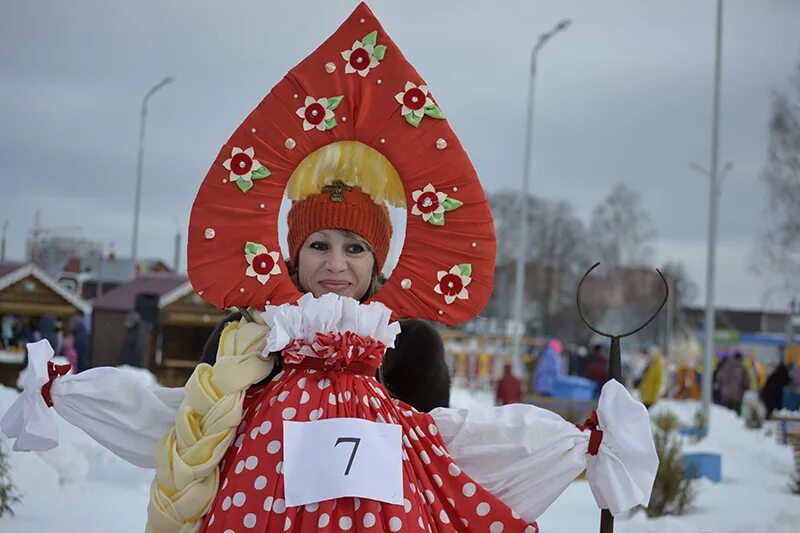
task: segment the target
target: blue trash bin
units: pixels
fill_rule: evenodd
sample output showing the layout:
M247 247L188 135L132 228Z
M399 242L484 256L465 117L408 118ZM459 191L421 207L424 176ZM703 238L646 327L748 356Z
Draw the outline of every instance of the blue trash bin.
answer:
M577 376L560 376L555 379L554 383L553 396L559 398L565 398L575 400L592 400L595 396L595 392L596 386L595 382L585 378Z
M783 388L782 402L783 408L792 411L800 409L800 391L794 390L789 387Z
M687 478L696 479L704 477L714 482L721 482L721 458L720 454L710 453L690 453L682 455L682 461L684 474Z
M686 436L700 439L705 437L707 433L707 430L703 428L699 428L688 426L680 426L678 430L679 434Z

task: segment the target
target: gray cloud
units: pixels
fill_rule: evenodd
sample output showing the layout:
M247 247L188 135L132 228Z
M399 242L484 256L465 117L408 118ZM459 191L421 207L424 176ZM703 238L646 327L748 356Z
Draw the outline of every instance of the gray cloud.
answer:
M80 224L84 236L114 243L122 254L130 248L139 106L146 89L169 73L177 80L151 99L143 195L142 254L171 258L175 226L185 228L197 186L226 138L286 71L315 49L344 19L357 2L158 2L84 1L4 3L0 10L0 50L0 73L4 95L0 102L0 219L11 219L9 255L21 258L36 208L43 210L45 225ZM683 259L696 282L704 284L708 186L705 178L688 169L689 163L709 164L714 3L685 0L666 3L529 1L494 3L410 0L406 2L375 1L370 4L389 33L428 82L470 154L488 191L517 187L521 179L529 52L537 37L561 18L572 17L574 25L547 45L540 55L536 97L532 190L539 195L570 200L584 218L617 181L639 189L661 237L656 247L659 260ZM718 301L723 304L760 305L763 284L747 272L747 264L764 217L764 191L757 179L765 159L770 91L783 86L800 56L800 4L788 0L748 1L726 1L724 45L721 158L736 165L725 183L721 205Z

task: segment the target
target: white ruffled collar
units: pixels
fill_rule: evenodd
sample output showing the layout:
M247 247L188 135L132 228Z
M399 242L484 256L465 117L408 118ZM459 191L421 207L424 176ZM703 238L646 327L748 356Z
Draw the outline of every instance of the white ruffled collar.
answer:
M298 300L296 304L285 304L278 306L269 306L260 314L271 330L266 343L265 354L282 350L293 340L302 339L311 342L317 333L340 333L351 332L363 337L368 337L381 342L387 347L394 347L394 339L400 331L399 322L391 322L391 311L384 305L378 302L363 304L354 299L333 293L329 293L316 298L308 292Z

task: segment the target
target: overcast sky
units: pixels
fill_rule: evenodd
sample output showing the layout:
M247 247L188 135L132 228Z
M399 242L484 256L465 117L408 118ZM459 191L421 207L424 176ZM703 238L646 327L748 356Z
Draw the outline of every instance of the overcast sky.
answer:
M67 1L0 2L0 224L9 219L7 258L22 259L36 208L42 210L43 226L79 225L79 236L114 244L119 255L130 255L140 102L147 89L169 74L176 80L151 99L145 156L140 256L159 256L171 263L175 231L185 232L195 192L222 144L276 82L334 31L356 5L357 1L250 1L79 0ZM620 181L639 191L659 233L657 261L681 260L704 293L708 192L707 178L688 169L690 162L709 167L715 0L635 1L373 1L369 4L390 35L426 80L472 158L487 191L520 187L522 168L529 53L538 36L564 17L574 23L540 52L536 91L532 191L544 197L569 199L586 222L593 207ZM800 2L793 0L730 0L725 3L722 76L721 163L731 161L735 167L724 182L720 208L717 296L719 305L784 307L782 295L765 293L771 284L748 271L767 210L765 188L757 179L764 166L771 91L785 87L800 57Z

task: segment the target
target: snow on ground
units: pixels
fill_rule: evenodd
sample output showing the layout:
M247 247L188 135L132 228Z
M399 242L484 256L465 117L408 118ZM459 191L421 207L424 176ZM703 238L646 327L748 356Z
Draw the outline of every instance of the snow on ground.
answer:
M17 516L0 518L0 530L4 533L61 533L68 532L105 533L111 531L122 533L139 533L144 530L151 472L128 464L96 444L81 431L59 419L60 447L45 453L10 453L11 477L24 501L14 507ZM615 530L619 533L647 533L754 532L793 533L800 530L800 496L791 495L787 487L793 462L790 448L778 445L774 435L768 435L768 430L747 430L740 419L728 410L716 407L712 410L710 435L699 444L686 444L687 449L699 451L715 451L722 454L723 482L716 484L703 480L697 483L698 495L695 512L685 516L648 519L643 513L617 518ZM598 531L599 514L587 482L576 480L538 521L543 533L568 533ZM493 393L454 388L450 397L453 407L473 408L493 405ZM668 409L689 425L697 403L664 401L656 409ZM4 413L18 395L13 389L0 387L0 413ZM143 382L151 382L151 376L136 370ZM0 434L0 442L8 450L9 442Z
M694 510L688 515L647 519L642 511L631 517L617 517L615 531L622 533L689 533L710 532L743 533L747 532L794 533L800 530L800 496L791 494L788 485L794 466L791 448L778 444L771 425L761 430L745 429L743 420L732 411L713 405L711 412L709 436L696 444L685 441L684 450L688 452L707 452L720 453L722 458L722 482L717 484L704 479L696 481L697 495ZM588 484L584 482L575 482L545 513L538 522L542 531L548 533L566 533L598 530L599 518ZM652 414L665 410L671 411L686 425L692 425L692 418L700 403L691 401L662 401L653 408Z
M461 387L452 387L450 397L450 406L454 408L470 409L480 407L493 406L495 399L494 393L486 390L472 390Z

